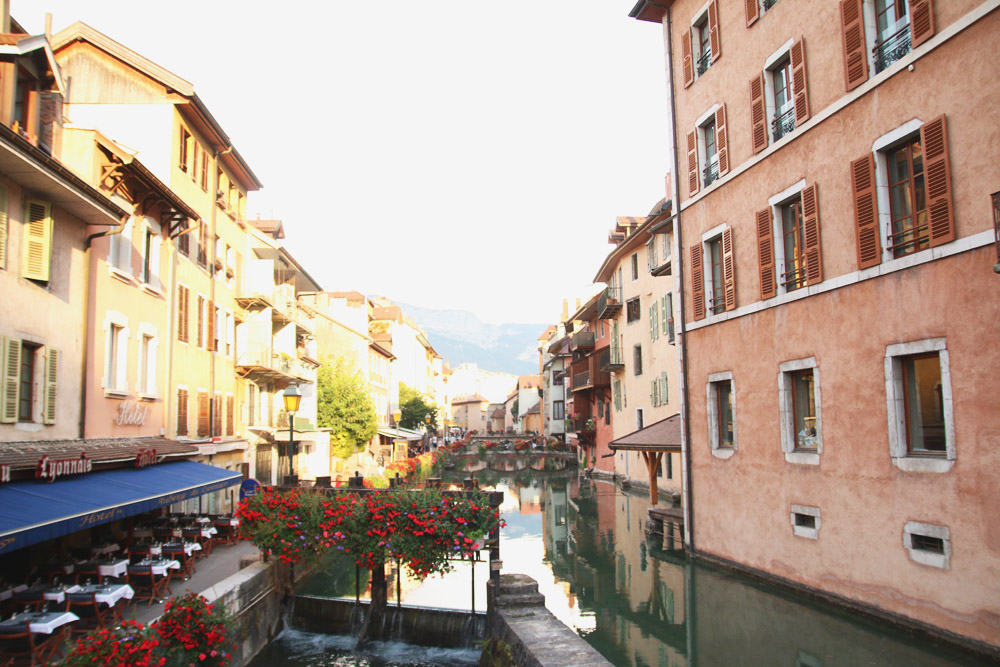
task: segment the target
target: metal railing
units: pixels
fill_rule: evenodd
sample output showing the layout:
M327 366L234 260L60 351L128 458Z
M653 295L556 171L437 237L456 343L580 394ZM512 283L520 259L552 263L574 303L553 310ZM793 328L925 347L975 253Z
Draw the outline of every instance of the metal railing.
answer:
M617 314L621 309L622 304L621 297L621 288L616 286L610 285L604 291L598 299L598 316L603 318Z
M875 45L873 49L873 56L875 73L878 74L909 53L911 49L911 40L910 25L908 24L895 33Z
M772 132L775 142L795 129L795 110L793 104L789 109L775 118L772 122Z
M707 187L719 178L719 165L717 161L712 161L703 171L703 179L704 187Z
M763 0L763 7L765 11L769 10L770 9L775 5L778 0Z
M712 64L711 55L711 51L706 51L697 61L696 65L698 77L699 76L703 75Z
M572 380L572 389L574 390L591 386L591 374L589 370L583 372L574 374Z

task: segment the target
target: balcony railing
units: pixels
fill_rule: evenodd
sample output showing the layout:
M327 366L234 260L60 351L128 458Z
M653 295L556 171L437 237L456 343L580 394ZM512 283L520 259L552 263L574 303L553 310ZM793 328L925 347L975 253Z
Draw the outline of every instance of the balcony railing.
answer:
M763 7L765 11L769 10L770 9L776 4L778 0L763 0Z
M621 288L616 286L608 286L601 295L598 300L598 318L603 319L608 319L613 317L619 313L622 307L621 292Z
M576 351L584 351L593 350L595 342L595 337L593 332L587 331L574 333L571 339L571 350Z
M624 369L624 360L619 343L613 342L609 349L601 354L601 370L611 372Z
M776 117L772 122L772 132L775 142L795 129L795 110L793 105L788 110Z
M711 51L706 51L697 61L696 67L698 76L703 75L712 64L711 55Z
M911 49L911 36L909 23L895 33L873 47L873 56L875 73L878 74L909 53Z
M719 166L718 161L712 161L703 171L703 183L706 188L719 178Z
M593 386L591 382L591 374L589 370L583 372L574 374L572 380L572 389L575 391L591 388Z

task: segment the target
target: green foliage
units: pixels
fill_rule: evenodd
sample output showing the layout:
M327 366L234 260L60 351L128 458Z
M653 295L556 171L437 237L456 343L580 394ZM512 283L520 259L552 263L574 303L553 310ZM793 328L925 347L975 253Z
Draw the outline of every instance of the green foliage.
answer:
M377 433L377 417L364 376L341 358L334 361L327 361L319 368L317 377L318 391L317 422L319 427L332 429L330 436L331 455L340 458L346 458L363 449L365 445Z
M401 417L400 424L403 428L418 430L426 426L425 417L427 413L431 415L431 428L437 430L437 415L438 407L429 397L400 382L399 389L399 396Z
M513 403L511 412L513 420L517 420L519 413L519 399L516 397Z

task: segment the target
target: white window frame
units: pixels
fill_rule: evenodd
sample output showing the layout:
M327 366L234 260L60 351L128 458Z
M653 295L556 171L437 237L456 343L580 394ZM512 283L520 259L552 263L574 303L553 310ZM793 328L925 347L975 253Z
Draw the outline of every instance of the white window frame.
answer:
M711 254L708 247L709 243L718 239L720 244L720 254L721 252L722 236L724 232L730 226L724 223L703 233L701 247L702 251L703 283L705 307L706 316L710 317L716 315L712 301L715 289L714 281L712 273L712 267ZM723 299L724 297L724 285L723 287Z
M949 471L954 464L956 456L952 391L950 379L950 364L945 338L933 338L906 343L887 345L884 362L890 454L894 466L906 472L928 472L943 473ZM903 395L901 357L937 352L940 365L946 451L943 457L914 456L908 453L906 438L904 394Z
M786 462L796 464L819 465L823 447L821 405L820 376L818 365L814 357L784 362L779 365L778 383L779 397L779 417L781 446ZM797 437L794 428L792 374L796 371L811 369L813 373L813 382L816 413L817 446L815 452L796 450Z
M658 262L656 242L656 237L652 236L645 244L646 248L647 265L648 271L650 273L658 266Z
M144 287L151 288L159 293L161 286L161 282L159 278L160 260L160 251L162 243L161 227L155 220L147 216L143 220L142 227L141 268L139 277ZM146 253L146 236L149 236L149 254Z
M639 253L635 252L630 255L630 260L629 258L631 277L631 282L637 281L639 276L638 263L638 254Z
M781 278L786 270L786 261L784 245L784 234L782 212L782 207L800 198L806 186L806 182L804 178L768 199L768 203L771 213L772 239L772 251L774 260L775 280L777 290L776 294L781 295L789 293ZM804 289L805 285L804 286L792 292Z
M773 122L780 115L794 108L794 92L791 79L788 83L789 94L786 108L781 110L776 109L774 73L778 64L787 58L790 62L790 53L795 40L791 38L764 60L764 90L768 143L775 143L773 131ZM777 141L784 140L787 134Z
M105 346L104 370L102 378L102 385L106 396L123 397L129 394L129 384L127 379L128 357L128 344L130 333L128 317L117 311L106 311L103 327ZM112 346L117 355L111 356ZM111 336L116 336L113 347Z
M698 27L703 21L706 25L706 28L710 30L708 13L712 0L708 0L693 16L691 20L690 27L692 62L692 70L695 81L705 74L699 75L698 70L698 62L704 55L700 49L700 37ZM714 64L713 60L706 69L706 73ZM709 40L709 54L711 54L711 45Z
M137 329L136 337L138 345L137 370L136 390L140 399L150 400L159 398L157 379L158 346L159 344L157 328L150 323L140 323Z
M133 217L130 217L123 225L121 231L109 236L109 248L107 260L109 273L121 277L131 284L133 276L131 264Z
M950 570L950 557L952 553L952 547L949 527L910 521L905 524L903 534L903 546L907 550L910 560L917 563L946 570ZM912 538L914 534L941 539L943 543L943 554L939 554L913 547Z
M874 51L876 44L880 41L875 14L876 9L874 0L863 0L862 7L862 13L865 36L865 51L869 74L869 79L882 75L887 71L891 70L896 63L877 74L875 72L875 56ZM890 29L890 35L902 28L903 23L897 19L896 26ZM911 25L911 17L909 11L909 0L907 4L907 15L906 24ZM912 42L912 25L911 28L911 53L914 49Z
M800 537L816 540L820 529L821 521L821 513L818 507L807 506L792 504L790 514L790 520L794 535ZM796 525L796 514L809 516L813 517L816 525L812 528L805 526Z
M719 157L718 145L716 140L716 152L710 162L707 157L707 126L709 122L713 123L713 134L717 140L718 132L714 125L717 111L721 108L722 104L715 104L709 109L697 118L695 125L696 129L698 164L698 175L699 183L703 188L711 186L704 186L704 170L713 164L718 165Z
M877 211L882 264L893 260L905 262L914 262L913 258L923 252L930 252L930 248L912 253L896 259L888 241L892 231L892 221L888 175L887 153L908 139L917 138L924 122L918 119L912 119L902 125L876 139L871 146L876 167L875 175Z
M733 456L738 449L737 405L735 387L732 371L723 371L709 374L706 386L707 400L708 432L712 455L717 458L728 459ZM720 441L719 422L718 418L720 409L714 384L729 381L733 406L732 412L733 428L733 443L731 447L720 447Z

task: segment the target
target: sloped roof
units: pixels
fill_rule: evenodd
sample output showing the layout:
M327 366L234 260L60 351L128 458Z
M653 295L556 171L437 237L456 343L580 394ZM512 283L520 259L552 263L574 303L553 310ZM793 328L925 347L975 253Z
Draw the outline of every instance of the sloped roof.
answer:
M609 446L611 450L648 451L662 451L681 452L681 444L680 413L678 413L610 442Z
M248 223L262 232L271 235L276 239L284 239L285 237L283 226L283 222L280 220L262 220L258 218L258 219L247 220Z
M156 437L137 437L133 438L71 439L40 441L16 441L0 443L0 463L11 465L12 470L22 470L34 468L43 454L53 458L76 458L85 452L88 458L96 464L127 461L136 457L140 450L156 449L158 457L169 456L194 456L200 452L193 444Z
M487 402L488 404L488 400L484 397L478 394L456 398L451 401L452 405Z

